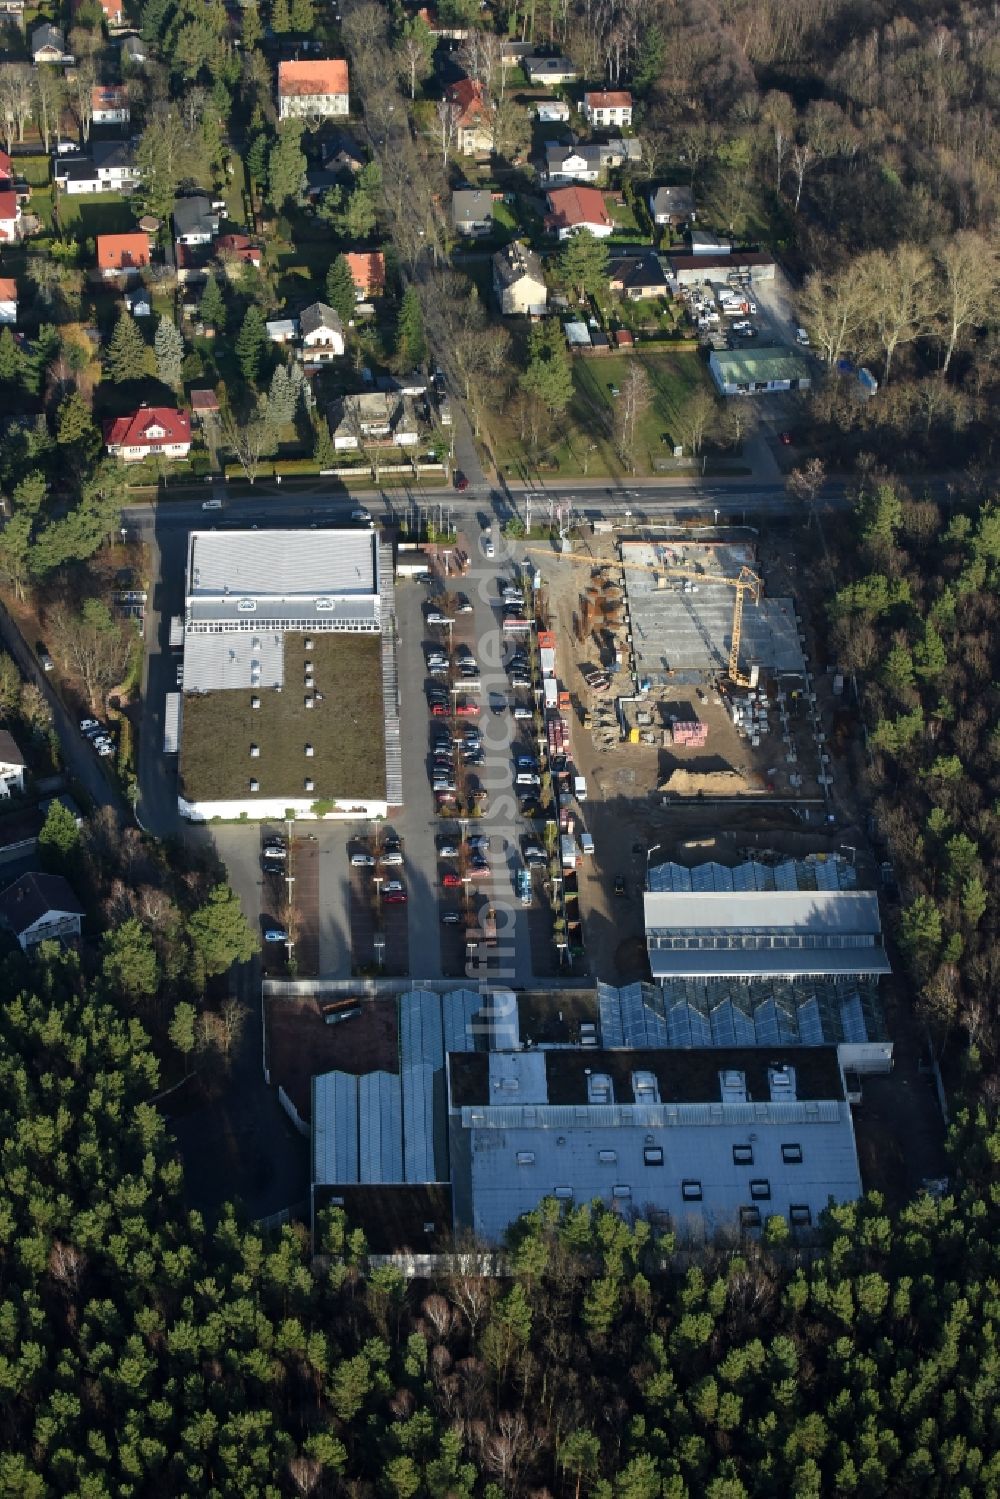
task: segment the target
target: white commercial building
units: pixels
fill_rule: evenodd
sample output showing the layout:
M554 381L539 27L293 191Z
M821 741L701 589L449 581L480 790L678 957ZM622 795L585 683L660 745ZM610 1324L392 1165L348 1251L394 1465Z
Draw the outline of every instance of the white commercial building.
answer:
M562 1050L448 1054L449 1137L455 1226L492 1245L501 1242L511 1225L546 1198L578 1206L595 1200L627 1216L635 1214L673 1232L683 1244L756 1232L772 1214L782 1216L794 1234L814 1228L826 1206L860 1197L861 1185L852 1117L835 1047L817 1047L764 1053L740 1049L706 1052Z
M393 630L380 633L393 612L391 557L381 554L377 531L363 527L342 530L193 532L189 537L180 720L168 738L180 746L179 809L186 818L377 817L401 801L398 706L395 687ZM369 720L357 721L347 700L356 684L355 705L378 686L378 710L368 703ZM385 756L378 756L372 736L384 733Z

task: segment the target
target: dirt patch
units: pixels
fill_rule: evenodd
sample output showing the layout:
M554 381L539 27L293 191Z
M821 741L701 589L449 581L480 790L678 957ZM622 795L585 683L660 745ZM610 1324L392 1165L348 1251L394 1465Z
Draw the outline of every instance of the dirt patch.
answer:
M679 768L673 770L666 781L658 788L664 793L680 796L710 795L715 796L737 796L764 789L761 785L752 785L748 778L736 771L693 771Z
M268 1060L272 1085L283 1087L304 1120L311 1116L311 1077L336 1068L357 1075L376 1070L399 1072L397 1010L395 999L359 999L360 1014L333 1026L324 1023L318 999L312 996L269 996L264 1003Z

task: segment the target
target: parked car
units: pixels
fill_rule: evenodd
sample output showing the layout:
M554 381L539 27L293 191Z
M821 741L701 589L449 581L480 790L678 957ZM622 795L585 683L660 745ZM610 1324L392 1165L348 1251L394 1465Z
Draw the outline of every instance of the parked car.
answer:
M54 669L54 663L53 659L43 643L39 641L36 646L37 653L39 662L46 674Z
M269 837L265 839L262 847L264 856L284 860L287 856L287 846L283 839L276 837Z
M463 920L462 914L457 911L448 910L443 912L441 916L441 923L447 925L460 925Z
M793 441L792 434L788 431L782 431L779 435L779 440L782 445L787 446L791 446Z
M448 710L447 705L440 702L433 702L430 708L431 716L438 717L447 716Z
M460 875L452 871L447 871L442 878L442 885L446 888L460 888L462 884L462 880Z
M442 841L438 847L438 855L440 858L453 857L457 857L459 853L459 849L457 844L451 841Z
M547 861L547 857L543 848L539 844L529 843L523 847L523 856L527 864L545 864Z
M103 758L110 757L114 752L114 747L112 741L106 738L101 738L93 741L94 747L99 756Z
M795 341L798 346L806 348L810 347L810 338L807 330L801 327L797 327L795 335Z
M533 718L533 710L530 706L523 704L517 704L513 707L512 712L514 719L520 721L529 720Z
M88 737L96 733L101 731L101 724L96 719L90 718L84 718L79 721L79 726L81 733Z
M374 867L376 861L373 855L367 852L358 851L351 854L350 858L350 862L353 867Z
M382 866L391 867L401 866L404 862L403 855L399 850L389 850L384 852L381 857Z
M427 612L426 619L428 624L433 625L446 625L450 622L447 616L442 613L439 610L433 609Z
M468 614L473 612L473 606L471 602L465 594L461 593L457 595L457 612L460 614Z
M405 904L407 900L407 896L405 890L399 890L387 893L383 895L383 901L385 905L394 904Z
M456 470L454 477L454 486L460 493L469 489L469 481L462 471Z
M280 928L268 928L264 933L264 941L268 943L286 943L289 939L289 935L286 929Z
M491 536L487 533L482 542L482 548L485 559L493 559L495 556L495 547Z
M282 875L284 872L284 865L280 860L273 858L265 857L262 862L262 867L264 875Z
M351 512L351 520L357 522L373 525L373 519L369 510L363 506L355 506Z
M383 895L402 892L404 887L401 881L397 879L391 879L386 881L383 887Z
M614 880L614 895L623 897L627 895L627 887L625 878L619 874Z
M461 701L456 704L455 712L457 716L464 717L478 716L480 712L480 708L478 704L468 701Z

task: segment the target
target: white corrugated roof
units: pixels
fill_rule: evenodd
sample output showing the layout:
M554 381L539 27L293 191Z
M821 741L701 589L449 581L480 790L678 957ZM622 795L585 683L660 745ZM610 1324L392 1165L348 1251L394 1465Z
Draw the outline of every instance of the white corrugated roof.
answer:
M281 687L284 681L283 640L280 634L263 632L257 635L247 633L203 634L192 632L186 636L183 665L183 684L186 692L263 688L272 689Z
M881 930L876 896L870 891L729 891L721 892L647 891L644 895L645 926L647 930L695 931L699 928L717 929L790 930L818 934L828 933L877 935Z
M188 604L237 595L278 600L313 598L317 596L348 597L377 593L377 533L366 528L334 530L257 530L193 532L189 539Z

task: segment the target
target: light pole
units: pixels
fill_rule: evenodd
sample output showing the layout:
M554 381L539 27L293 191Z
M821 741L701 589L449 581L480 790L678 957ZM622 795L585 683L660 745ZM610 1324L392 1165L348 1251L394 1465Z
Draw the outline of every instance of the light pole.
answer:
M652 854L661 850L662 845L658 843L647 849L646 858L646 888L649 889L649 883L650 861Z

